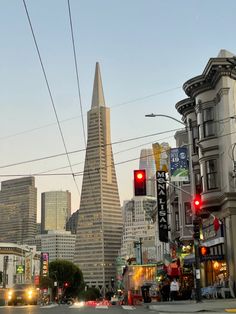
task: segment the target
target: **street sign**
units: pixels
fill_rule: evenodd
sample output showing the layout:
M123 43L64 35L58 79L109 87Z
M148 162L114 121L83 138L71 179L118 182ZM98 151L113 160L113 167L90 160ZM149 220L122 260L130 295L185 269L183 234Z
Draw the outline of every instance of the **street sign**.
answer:
M24 274L25 270L25 269L24 265L16 265L16 274Z

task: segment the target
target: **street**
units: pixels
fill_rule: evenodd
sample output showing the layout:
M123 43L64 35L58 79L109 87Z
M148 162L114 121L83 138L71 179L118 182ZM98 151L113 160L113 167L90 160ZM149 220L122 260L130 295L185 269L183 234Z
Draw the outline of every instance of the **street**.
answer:
M0 314L56 314L60 314L91 313L97 313L102 314L106 313L117 314L125 313L129 314L133 312L141 314L150 313L162 314L167 313L181 314L186 313L192 313L197 312L190 307L186 307L184 311L177 307L173 308L170 312L170 309L163 310L161 307L159 312L158 309L148 308L147 306L143 305L135 307L136 306L126 306L128 305L120 306L109 306L89 307L85 307L77 308L73 306L64 305L58 306L59 305L38 306L30 305L28 306L4 306L0 307ZM211 314L218 313L216 314L226 313L222 310L217 311L211 311Z
M79 308L74 306L62 305L61 306L55 305L50 305L48 306L8 306L0 307L0 314L57 314L63 314L88 313L92 313L99 312L99 314L108 313L120 314L121 313L131 313L133 312L142 314L143 313L157 313L156 311L150 310L143 306L133 307L135 306L111 306L89 307L83 307Z

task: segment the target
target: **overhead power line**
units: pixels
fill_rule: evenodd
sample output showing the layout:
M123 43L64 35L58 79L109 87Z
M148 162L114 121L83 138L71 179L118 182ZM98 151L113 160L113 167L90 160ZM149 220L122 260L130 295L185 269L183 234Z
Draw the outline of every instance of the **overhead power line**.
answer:
M23 0L23 2L25 10L30 27L34 42L39 59L41 67L46 84L50 98L53 109L56 119L58 127L61 137L65 151L66 156L71 170L71 174L75 183L77 190L80 196L79 188L75 179L74 175L73 170L69 156L65 140L61 127L60 123L56 109L54 101L47 76L45 69L40 52L39 48L34 31L31 21L30 17L25 0Z
M115 145L128 142L137 140L154 136L165 134L177 131L183 129L181 128L177 128L179 129L174 129L166 131L160 132L155 133L137 137L132 138L118 141L108 144L99 145L95 145L88 148L87 148L87 150L94 149L107 146L110 145ZM0 169L16 166L29 163L41 161L43 160L55 158L64 156L66 153L60 153L58 154L52 155L29 160L15 163L8 164L6 165L0 166ZM73 154L81 152L84 152L86 149L79 149L81 150L77 150L69 152L68 153L69 154Z
M152 97L162 94L167 93L174 90L178 89L181 87L176 87L170 89L161 91L151 94L133 99L110 106L111 109L113 109L117 107L132 103ZM29 133L42 129L52 126L56 125L58 123L56 122L52 122L54 123L49 123L38 127L26 130L21 131L13 134L11 134L4 136L0 136L0 140L3 140L11 138L17 136ZM60 120L60 122L61 124L68 121L81 118L81 115L77 115L79 116L74 116L69 118Z

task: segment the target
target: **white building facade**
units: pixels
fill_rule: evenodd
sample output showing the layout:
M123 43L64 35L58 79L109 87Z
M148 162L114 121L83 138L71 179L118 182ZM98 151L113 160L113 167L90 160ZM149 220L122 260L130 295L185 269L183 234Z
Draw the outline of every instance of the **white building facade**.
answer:
M125 201L123 207L123 213L124 225L122 241L121 253L121 257L126 261L134 258L138 259L137 263L150 263L156 260L155 235L155 231L154 224L152 218L152 214L156 204L156 199L152 197L144 196L146 197L139 196L141 197L135 197L129 201ZM142 259L140 261L140 240L141 242Z
M41 251L49 253L49 262L50 262L57 259L64 259L69 261L74 262L75 246L76 235L72 234L71 233L70 231L56 230L52 230L47 233L48 234L43 234L37 237L38 241L40 237L41 243Z
M176 104L176 109L181 115L187 127L190 146L190 162L192 169L191 175L192 189L192 195L200 192L202 201L202 211L203 215L202 222L202 243L210 248L210 253L202 267L202 271L203 285L209 285L221 276L235 283L236 279L236 230L234 227L236 223L236 152L235 152L236 140L236 57L225 50L221 50L218 56L209 60L202 74L195 77L186 82L183 87L188 98L181 101ZM218 218L220 222L219 230L216 231L213 223L214 217Z

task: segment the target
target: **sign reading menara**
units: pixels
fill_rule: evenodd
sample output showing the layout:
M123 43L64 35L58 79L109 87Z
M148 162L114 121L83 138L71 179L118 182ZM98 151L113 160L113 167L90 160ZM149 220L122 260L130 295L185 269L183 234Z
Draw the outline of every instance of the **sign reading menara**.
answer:
M164 171L158 171L156 172L157 192L157 202L158 216L159 236L159 240L162 242L168 242L168 228L167 209L167 205L166 184L166 172Z

